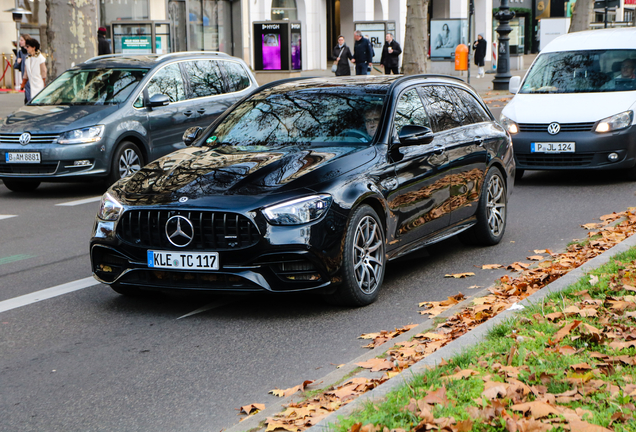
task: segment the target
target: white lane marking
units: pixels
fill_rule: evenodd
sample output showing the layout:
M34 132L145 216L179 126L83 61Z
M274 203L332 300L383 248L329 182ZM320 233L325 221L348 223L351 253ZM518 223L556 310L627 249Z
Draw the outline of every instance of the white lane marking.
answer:
M88 277L86 278L63 284L21 296L6 300L0 302L0 313L14 309L65 294L100 284L92 277Z
M100 196L96 196L98 197L94 197L78 200L73 201L57 204L55 205L57 206L75 206L84 204L94 202L100 201L102 197Z
M204 312L230 304L235 302L235 299L227 299L213 302L206 305L194 311L180 317L177 320L195 315Z
M11 218L13 217L17 217L17 215L0 215L0 220L5 219Z

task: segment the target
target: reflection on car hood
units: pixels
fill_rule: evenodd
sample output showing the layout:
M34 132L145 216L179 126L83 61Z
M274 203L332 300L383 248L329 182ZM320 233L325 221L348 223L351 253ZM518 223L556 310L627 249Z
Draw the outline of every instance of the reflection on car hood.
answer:
M124 183L124 187L115 185L118 194L125 204L137 204L141 205L169 203L184 197L194 199L208 196L231 195L246 195L253 196L293 190L299 188L310 188L318 183L338 176L371 160L375 154L375 148L366 146L343 146L291 147L268 149L252 149L248 147L242 151L234 147L224 146L216 149L206 148L188 148L174 152L149 164Z
M636 91L618 92L563 94L517 94L501 113L519 123L549 123L553 122L566 123L574 123L595 122L604 118L632 109L636 98Z
M21 133L27 131L33 133L59 133L74 129L91 126L98 124L103 123L105 117L118 109L119 105L79 105L75 106L61 105L53 106L24 106L7 117L1 129L2 133Z

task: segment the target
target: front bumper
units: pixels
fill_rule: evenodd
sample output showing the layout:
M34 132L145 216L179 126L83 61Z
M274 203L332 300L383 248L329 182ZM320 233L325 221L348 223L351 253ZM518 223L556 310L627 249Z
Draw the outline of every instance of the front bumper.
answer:
M602 134L593 132L562 132L556 135L551 135L546 132L520 132L512 136L516 165L517 169L524 170L547 170L588 169L598 170L617 169L628 169L636 166L636 124L630 127L616 132ZM574 153L560 153L556 154L536 153L531 153L531 145L535 142L572 142L576 144ZM610 153L618 153L618 159L613 162L607 159Z
M233 247L225 245L203 249L198 247L181 249L164 244L154 247L136 246L137 241L130 236L126 225L120 221L116 224L97 220L90 248L91 264L94 277L102 283L138 287L155 290L174 290L240 292L290 292L322 289L328 291L330 286L340 281L342 235L345 218L330 210L325 217L313 223L297 226L272 226L257 218L253 223L258 232L253 234L253 241ZM148 266L148 250L168 250L176 253L199 252L219 252L220 269L216 271L208 271L181 269L156 269ZM153 231L158 227L151 223ZM180 214L179 210L170 214Z

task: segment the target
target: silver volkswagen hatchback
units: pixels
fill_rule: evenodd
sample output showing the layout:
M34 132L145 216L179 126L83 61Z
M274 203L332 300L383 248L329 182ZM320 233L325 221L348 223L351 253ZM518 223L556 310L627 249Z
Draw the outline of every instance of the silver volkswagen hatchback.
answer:
M10 190L18 192L34 191L41 182L101 179L110 183L134 173L147 163L184 146L182 136L186 129L193 126L206 127L218 116L240 99L257 87L256 79L242 60L222 53L198 52L183 52L161 55L112 55L93 58L63 73L32 99L30 103L7 117L0 127L0 178Z

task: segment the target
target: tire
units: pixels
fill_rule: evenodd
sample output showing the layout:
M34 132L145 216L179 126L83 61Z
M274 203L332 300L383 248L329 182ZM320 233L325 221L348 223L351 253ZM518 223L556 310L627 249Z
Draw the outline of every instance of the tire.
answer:
M515 181L517 181L521 180L525 172L525 170L521 169L516 169L515 174Z
M384 228L376 212L369 205L362 205L355 210L348 225L345 235L342 270L343 275L341 284L337 287L336 291L327 298L330 303L357 307L369 305L377 299L384 276L386 264L385 243L385 235Z
M111 172L107 179L109 185L114 183L122 178L129 176L140 170L144 163L143 155L137 146L131 142L127 141L120 142L120 144L114 154L111 165Z
M7 179L3 179L5 186L10 190L14 192L31 192L37 189L41 182L34 180L29 180Z
M459 234L459 238L464 244L489 246L498 244L501 240L505 231L507 216L507 200L506 187L502 173L499 169L493 167L488 172L482 188L481 194L476 214L478 223L469 229Z

